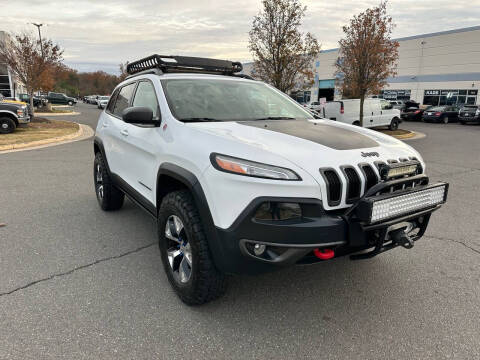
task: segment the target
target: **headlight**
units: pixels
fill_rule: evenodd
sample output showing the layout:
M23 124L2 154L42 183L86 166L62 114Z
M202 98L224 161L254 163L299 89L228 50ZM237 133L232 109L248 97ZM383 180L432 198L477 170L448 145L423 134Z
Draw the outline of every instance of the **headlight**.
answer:
M251 161L214 153L212 153L210 157L212 164L217 170L230 173L247 176L262 178L293 181L298 181L302 179L293 171L285 168L259 163Z
M24 113L24 109L17 109L17 114L19 117L23 117L25 112Z

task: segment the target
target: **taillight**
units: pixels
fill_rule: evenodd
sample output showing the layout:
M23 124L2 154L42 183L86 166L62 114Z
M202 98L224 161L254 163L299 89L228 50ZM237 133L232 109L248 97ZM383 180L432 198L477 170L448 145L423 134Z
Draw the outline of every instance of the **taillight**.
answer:
M422 111L420 110L418 110L414 112L414 114L418 114Z
M342 102L341 104L340 113L343 114L344 114L344 106Z
M442 113L441 112L437 112L433 115L437 116L441 116Z

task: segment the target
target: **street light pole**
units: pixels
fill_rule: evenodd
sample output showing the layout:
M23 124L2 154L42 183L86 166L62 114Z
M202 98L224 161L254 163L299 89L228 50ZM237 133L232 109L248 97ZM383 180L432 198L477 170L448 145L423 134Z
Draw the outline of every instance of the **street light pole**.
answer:
M40 41L41 50L42 54L42 59L44 56L43 45L41 36L41 32L40 27L44 26L42 25L44 24L30 23L33 25L37 27Z

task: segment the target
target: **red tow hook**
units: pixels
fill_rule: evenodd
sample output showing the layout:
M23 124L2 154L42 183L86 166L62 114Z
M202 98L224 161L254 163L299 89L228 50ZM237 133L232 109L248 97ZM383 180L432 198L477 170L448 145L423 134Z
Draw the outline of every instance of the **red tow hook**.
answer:
M327 260L333 258L335 254L333 249L318 249L318 248L313 250L315 256L320 259L323 260Z

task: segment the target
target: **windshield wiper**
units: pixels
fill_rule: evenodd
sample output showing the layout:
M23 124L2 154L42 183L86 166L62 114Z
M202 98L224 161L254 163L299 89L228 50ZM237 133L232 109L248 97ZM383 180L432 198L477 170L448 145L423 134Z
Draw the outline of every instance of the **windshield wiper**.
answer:
M179 119L180 121L185 122L216 122L223 121L218 119L205 117L192 117L190 118L183 118Z
M254 120L295 120L295 118L293 117L284 117L280 116L276 117L270 116L271 117L258 118Z

